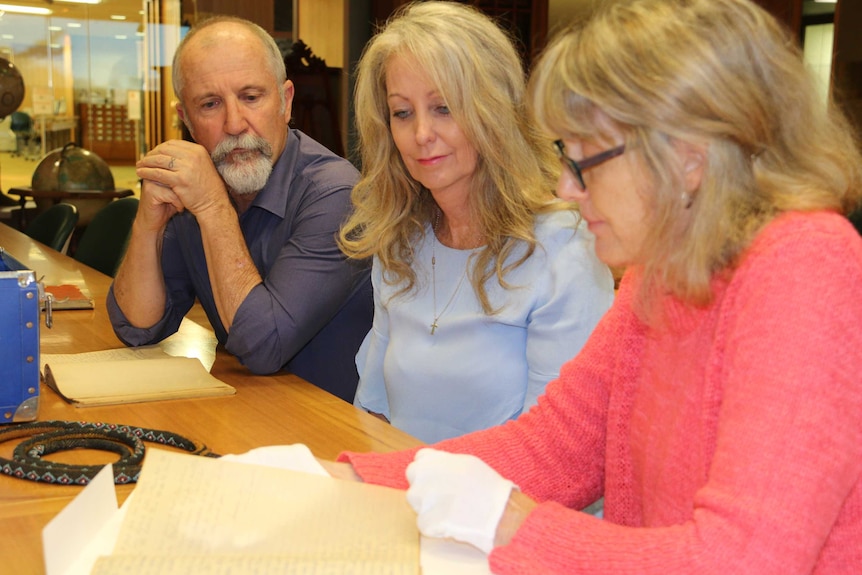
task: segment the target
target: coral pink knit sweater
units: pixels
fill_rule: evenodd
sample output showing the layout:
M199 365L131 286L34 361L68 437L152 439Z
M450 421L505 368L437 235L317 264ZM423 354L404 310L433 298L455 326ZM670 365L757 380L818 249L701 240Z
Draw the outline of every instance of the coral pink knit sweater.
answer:
M625 278L617 300L580 354L568 363L535 407L515 422L437 444L438 449L476 454L540 502L508 546L496 548L488 558L494 573L743 574L862 573L862 239L844 219L833 213L785 214L762 231L729 281L715 282L716 298L708 307L694 309L668 297L661 305L664 320L645 325L632 309L638 281L634 273ZM366 481L406 488L404 470L414 451L389 454L342 454ZM574 511L605 495L605 521Z

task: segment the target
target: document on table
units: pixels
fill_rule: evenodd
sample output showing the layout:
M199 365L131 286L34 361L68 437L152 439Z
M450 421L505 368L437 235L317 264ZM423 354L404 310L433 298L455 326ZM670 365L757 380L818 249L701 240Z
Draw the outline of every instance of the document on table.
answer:
M98 557L112 555L123 520L135 496L135 491L127 498L122 508L117 509L111 466L107 465L99 474L43 531L43 544L47 575L90 575ZM472 546L449 539L430 538L422 536L420 540L419 564L422 575L490 575L486 554ZM230 461L250 465L262 465L306 473L328 478L328 474L304 444L263 446L241 454L224 456L216 461L223 463ZM232 575L255 573L254 564L261 566L265 573L290 571L281 564L277 570L269 569L267 563L283 560L268 556L249 559L241 556L229 557L225 564L233 567ZM186 572L183 562L193 560L168 557L147 557L148 564L134 566L141 573L150 568L161 573L170 573L165 563L170 562L175 572ZM321 574L326 567L337 573L352 572L360 568L351 564L342 570L337 560L314 566ZM145 561L139 556L112 556L111 561L120 569L120 563ZM387 574L387 564L367 564L361 568ZM216 565L210 572L219 575L220 567ZM123 567L122 573L135 573ZM297 565L297 569L304 569L308 565ZM98 509L108 509L100 514Z
M42 371L45 383L67 401L79 407L174 399L220 396L235 394L235 388L213 377L196 358L170 356L157 346L151 346L144 348L129 348L74 354L42 354Z
M99 558L92 573L177 574L265 573L274 570L288 574L387 573L394 575L419 573L419 539L414 513L405 500L404 491L282 469L199 457L150 448L138 483L123 520L112 556Z

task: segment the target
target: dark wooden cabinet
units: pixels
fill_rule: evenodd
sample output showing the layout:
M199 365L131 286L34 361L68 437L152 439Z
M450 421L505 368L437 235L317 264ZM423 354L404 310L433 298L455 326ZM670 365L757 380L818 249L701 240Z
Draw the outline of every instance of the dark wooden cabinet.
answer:
M134 122L128 119L127 107L123 105L97 104L79 104L78 112L79 116L80 142L82 147L94 153L106 161L136 161L135 146L135 129Z
M544 46L547 39L548 21L548 0L458 0L463 3L474 5L487 14L491 15L507 27L518 41L527 67ZM371 7L372 17L380 24L386 20L400 5L406 4L409 0L373 0Z
M529 67L533 59L537 56L544 46L547 40L548 18L548 0L473 0L468 2L496 19L507 27L517 40L526 66Z
M862 4L857 0L841 0L837 7L835 14L835 31L834 54L832 74L833 91L836 102L848 116L850 120L854 125L858 134L862 134L862 43L859 32L862 28Z
M800 39L802 16L802 8L803 0L753 0L758 4L769 12L788 27Z

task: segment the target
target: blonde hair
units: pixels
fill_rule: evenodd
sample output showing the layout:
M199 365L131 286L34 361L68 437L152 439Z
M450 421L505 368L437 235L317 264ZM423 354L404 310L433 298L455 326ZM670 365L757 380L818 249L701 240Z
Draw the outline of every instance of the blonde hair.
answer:
M535 249L534 224L536 213L559 208L553 197L554 180L560 168L548 142L541 139L536 128L528 121L525 106L525 73L512 41L490 18L471 7L451 2L411 3L397 12L367 45L359 63L354 98L362 171L361 178L351 194L355 212L340 232L339 243L345 254L356 259L377 256L389 284L403 286L399 293L407 293L415 287L416 275L413 269L413 243L424 236L426 226L438 209L429 191L410 176L393 141L389 127L386 76L387 63L395 56L408 56L422 68L441 95L456 122L479 155L470 199L472 215L488 244L474 257L471 284L486 313L493 313L484 286L493 275L506 288L504 274L527 259ZM507 266L505 260L519 244L527 246L521 257Z
M794 39L765 11L747 0L613 0L602 4L591 18L564 31L549 46L537 64L530 85L530 106L543 129L557 136L601 140L608 136L597 112L601 111L624 134L631 159L646 167L653 185L650 230L644 246L644 294L659 288L695 305L711 301L710 281L723 270L731 270L756 233L775 216L786 211L834 210L847 213L858 204L862 190L862 160L850 125L834 105L824 105L806 69ZM674 153L675 140L708 146L703 181L690 202L682 199L683 171Z

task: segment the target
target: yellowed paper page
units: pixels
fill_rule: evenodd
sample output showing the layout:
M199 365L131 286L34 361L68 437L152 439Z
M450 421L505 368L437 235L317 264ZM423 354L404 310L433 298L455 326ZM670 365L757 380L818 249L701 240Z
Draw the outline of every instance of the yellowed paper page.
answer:
M63 397L79 406L104 405L146 401L227 395L235 393L235 389L209 374L198 359L169 356L135 361L114 360L83 362L74 361L46 363L44 368L45 382Z
M285 556L206 556L184 557L146 556L128 556L103 557L97 561L90 575L277 575L400 575L407 572L414 574L417 570L405 571L396 565L391 565L384 562L368 563L358 563L354 561L297 561Z
M188 571L188 559L175 571L165 570L170 557L206 556L255 565L278 564L281 569L238 572L331 573L373 573L416 574L419 568L419 539L414 513L407 503L403 491L281 469L192 456L158 449L149 449L140 478L121 528L113 557L100 561L104 573L219 573L219 570ZM124 566L111 565L111 561L124 562Z
M41 366L44 370L44 364L56 365L60 363L88 363L106 361L135 360L167 358L172 357L157 345L150 346L127 347L89 352L62 354L41 354Z

